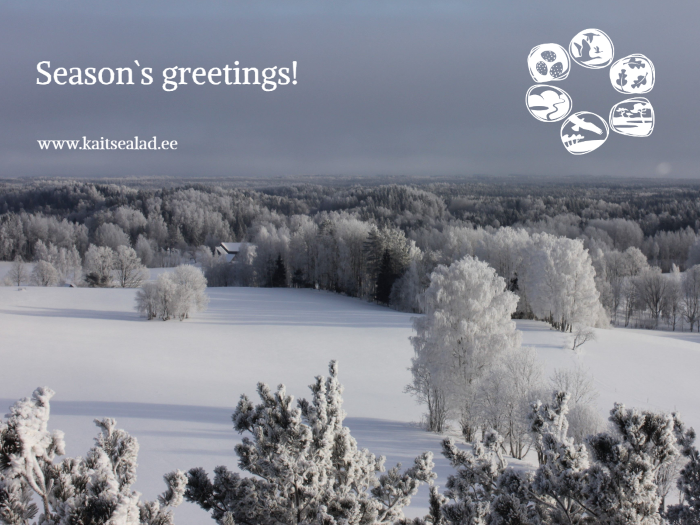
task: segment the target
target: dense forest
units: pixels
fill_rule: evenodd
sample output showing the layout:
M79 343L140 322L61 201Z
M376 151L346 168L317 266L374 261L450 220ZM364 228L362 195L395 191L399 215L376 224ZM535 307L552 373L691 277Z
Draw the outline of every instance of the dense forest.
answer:
M553 283L530 263L544 256L559 278L562 271L556 252L568 264L578 259L589 274L598 299L612 321L658 326L661 319L674 329L697 324L696 313L683 314L683 283L688 269L700 262L700 185L680 182L674 184L632 181L558 182L532 179L496 178L448 182L423 181L412 184L290 184L239 186L230 181L188 183L171 180L166 184L122 181L108 183L64 180L0 182L0 260L45 261L55 267L59 282L96 285L114 285L110 278L89 280L85 266L90 245L116 253L121 246L132 248L142 263L151 267L196 263L204 269L210 286L282 286L313 287L365 298L410 311L422 311L420 296L433 270L468 255L487 261L521 298L518 315L564 319L575 314L549 311ZM212 251L222 241L245 243L234 264L224 264ZM644 298L642 279L663 287L662 299ZM590 325L601 316L597 313L586 316Z

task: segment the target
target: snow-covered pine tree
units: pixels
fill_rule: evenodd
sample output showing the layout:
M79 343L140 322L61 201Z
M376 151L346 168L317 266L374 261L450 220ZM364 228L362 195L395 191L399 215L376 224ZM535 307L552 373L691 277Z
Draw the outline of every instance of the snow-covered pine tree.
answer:
M588 471L585 492L588 504L597 510L598 523L611 524L621 523L647 525L663 523L660 513L661 499L657 492L655 480L658 469L676 458L679 452L676 446L675 425L672 415L627 409L621 404L616 403L609 418L616 433L602 433L589 437L588 442L594 462Z
M49 432L50 399L55 392L46 387L35 389L31 399L25 398L15 403L5 421L0 422L0 523L7 525L28 525L39 514L37 523L43 525L173 525L172 508L182 503L187 478L183 472L175 471L164 476L168 489L154 502L140 502L140 493L130 490L136 479L138 444L135 438L117 428L114 419L95 421L101 431L85 458L66 458L59 463L54 463L55 458L64 454L64 437L61 431ZM34 499L39 501L41 515Z
M428 452L418 457L410 468L401 473L400 465L381 475L376 474L384 471L384 458L375 456L365 449L359 449L348 428L343 426L342 387L338 380L338 365L332 360L328 379L318 376L311 387L312 397L310 401L302 399L295 406L293 397L288 395L283 384L273 393L265 383L257 385L261 403L256 405L243 395L233 415L234 429L248 434L236 448L240 469L253 475L245 478L223 466L216 467L213 482L201 467L190 470L185 498L208 510L219 525L242 524L269 525L315 524L322 525L364 525L393 523L403 518L402 508L408 504L420 485L434 479L432 454Z
M486 432L483 443L473 443L473 452L459 450L449 438L443 442L443 453L457 471L448 480L444 499L431 495L431 511L427 517L413 521L412 525L507 525L658 525L664 522L659 510L659 498L656 492L655 473L676 457L674 429L681 435L684 431L671 416L625 409L617 403L611 412L610 420L615 428L614 433L603 433L589 437L591 456L584 446L566 437L568 392L555 392L552 403L545 405L538 402L533 408L533 425L541 434L542 463L534 474L508 468L501 455L501 437L495 432ZM689 520L676 522L690 525L695 515L688 513ZM691 446L694 434L685 433ZM683 516L684 509L680 509L674 516Z
M682 503L669 507L667 513L670 523L680 525L700 525L700 454L694 443L696 434L693 428L686 428L677 416L674 415L675 429L678 445L680 446L682 455L687 458L687 462L681 470L677 483L683 499Z

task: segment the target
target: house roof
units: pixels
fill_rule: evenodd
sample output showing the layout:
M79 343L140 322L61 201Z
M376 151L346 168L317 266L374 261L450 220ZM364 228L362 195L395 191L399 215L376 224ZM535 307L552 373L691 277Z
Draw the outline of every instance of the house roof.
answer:
M237 243L223 242L222 241L221 246L226 252L227 253L231 254L235 254L239 252L242 243Z

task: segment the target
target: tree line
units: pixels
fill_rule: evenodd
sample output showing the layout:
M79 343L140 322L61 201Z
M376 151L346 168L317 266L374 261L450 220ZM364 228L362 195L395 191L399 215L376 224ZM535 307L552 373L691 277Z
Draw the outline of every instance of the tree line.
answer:
M457 184L390 185L339 187L302 184L256 190L198 184L154 188L84 182L46 181L39 183L0 183L0 259L36 261L35 276L18 276L42 286L62 283L140 286L141 266L158 267L195 263L205 269L210 286L283 286L319 288L375 301L406 311L421 312L420 294L428 288L430 274L439 264L448 264L470 254L490 263L520 298L515 316L545 318L568 330L579 320L567 321L566 304L555 304L550 313L543 304L546 294L566 295L572 274L594 272L595 291L608 319L617 324L686 330L698 327L694 290L683 275L700 261L698 190L692 186L652 186L641 196L633 184L597 185L473 182ZM245 243L233 266L216 259L212 250L222 241ZM593 304L587 323L593 325L603 317ZM661 293L649 281L663 280ZM541 264L528 263L535 256Z

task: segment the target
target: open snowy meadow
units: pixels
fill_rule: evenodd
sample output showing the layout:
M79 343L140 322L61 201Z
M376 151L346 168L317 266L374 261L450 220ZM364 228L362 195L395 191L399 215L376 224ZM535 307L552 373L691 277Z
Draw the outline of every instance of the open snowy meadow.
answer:
M387 467L401 461L407 467L422 450L434 451L439 485L443 486L450 469L440 453L440 436L422 431L418 424L424 409L403 391L410 378L412 315L332 293L304 289L210 288L208 310L184 322L145 321L134 310L135 289L41 288L28 286L20 291L15 287L0 287L0 346L4 362L0 393L3 408L28 395L38 386L49 386L57 392L52 402L51 426L66 432L67 456L84 455L97 432L93 418L112 417L141 443L137 488L150 500L166 488L161 475L176 468L184 470L200 465L211 472L216 465L237 466L233 448L241 437L232 429L230 416L242 392L257 401L256 382L263 381L274 387L282 382L295 397L308 397L308 386L316 375L326 375L329 360L338 359L348 424L360 445L387 457ZM695 378L700 367L700 334L624 329L596 330L598 340L587 343L577 355L567 348L567 336L539 322L517 321L525 346L536 348L548 374L555 368L567 368L581 362L595 376L601 414L607 414L615 400L639 408L680 412L688 425L700 428L700 385ZM176 524L196 524L210 522L204 511L186 502L175 510ZM409 517L426 513L428 491L424 486L407 511Z

